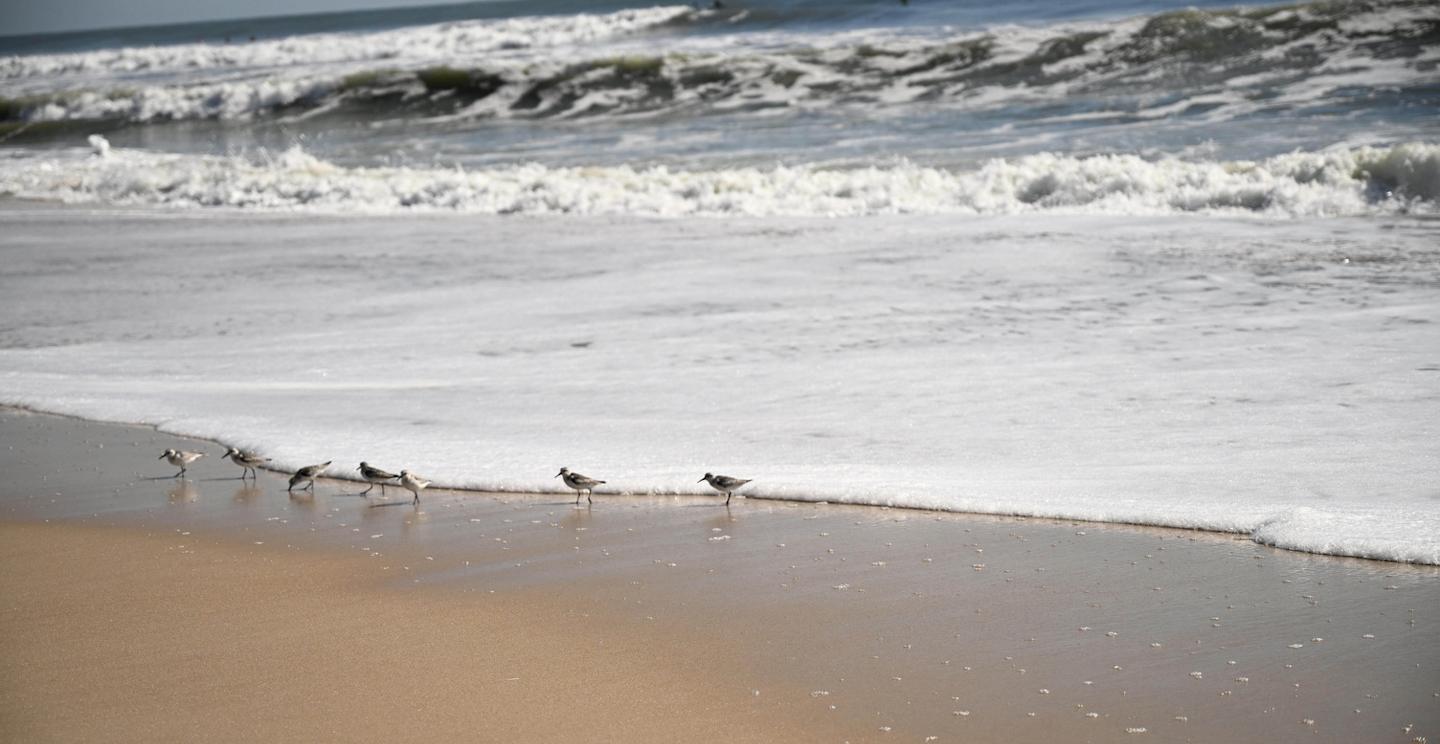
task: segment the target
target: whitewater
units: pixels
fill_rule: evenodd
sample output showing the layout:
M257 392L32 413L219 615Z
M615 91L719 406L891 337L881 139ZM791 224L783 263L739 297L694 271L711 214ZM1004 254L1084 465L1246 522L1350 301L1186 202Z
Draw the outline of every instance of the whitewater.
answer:
M485 170L337 166L295 148L259 161L235 156L166 155L113 149L103 137L93 136L91 147L0 156L0 191L24 198L188 208L218 207L373 214L434 213L695 216L848 216L894 214L1104 213L1138 215L1205 213L1284 217L1434 214L1440 201L1440 145L1419 143L1282 155L1259 161L1220 162L1121 155L1072 157L1049 153L988 161L972 169L939 169L907 162L862 168L839 168L809 165L691 171L664 166L550 167L535 163Z
M405 15L264 20L254 41L235 23L0 42L0 404L143 425L261 451L283 469L333 459L342 478L362 460L459 488L550 493L561 465L607 481L594 508L629 494L706 494L705 471L755 479L744 496L1165 526L1229 533L1290 550L1440 565L1440 47L1440 11L1414 1L1185 8L1169 2L990 6L759 2L702 10L684 6L577 8L565 0L424 9Z
M556 490L562 464L611 482L612 493L700 493L695 480L707 470L755 478L750 496L1139 523L1235 532L1290 549L1428 563L1440 563L1440 461L1436 452L1440 246L1432 222L1343 220L1311 225L1209 217L900 218L675 220L448 217L430 220L59 210L44 208L6 214L2 402L105 420L137 422L257 449L287 468L325 460L410 468L448 486L513 491Z

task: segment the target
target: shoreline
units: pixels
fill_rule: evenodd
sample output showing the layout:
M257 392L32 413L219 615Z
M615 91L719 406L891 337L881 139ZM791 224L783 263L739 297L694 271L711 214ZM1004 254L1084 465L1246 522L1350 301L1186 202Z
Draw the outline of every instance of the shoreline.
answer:
M196 722L152 701L189 693L219 721L266 717L282 733L322 728L380 738L402 719L410 736L446 736L460 720L505 739L666 741L682 730L688 738L819 741L1133 741L1138 728L1157 741L1402 741L1439 734L1440 620L1424 610L1440 601L1440 569L1294 553L1227 536L1152 528L766 501L724 510L708 497L598 497L593 508L563 499L428 490L421 505L362 499L334 480L292 497L270 472L242 485L230 463L198 462L184 481L170 478L151 450L188 443L148 428L0 411L8 485L0 493L0 528L13 558L4 596L29 598L0 613L0 638L32 662L6 670L2 710L15 711L25 690L26 721L93 727L101 710L140 710L132 729L162 740L193 738ZM535 682L492 721L474 719L475 699L455 693L478 674L490 685ZM196 678L197 660L224 657L239 638L246 653L214 678ZM370 697L393 678L382 659L409 665L409 690ZM512 665L503 677L473 670L476 647ZM596 680L593 689L553 675L579 665ZM614 715L622 709L652 728L621 731ZM148 687L91 683L108 675L147 680ZM407 703L447 701L410 721ZM94 704L69 712L49 709L73 699L67 690ZM89 649L84 673L67 660L75 648ZM629 681L650 696L637 709ZM394 719L376 724L367 704Z
M1056 523L1076 523L1147 528L1222 536L1237 536L1259 545L1301 554L1418 566L1440 566L1440 561L1401 560L1342 551L1320 552L1291 547L1255 538L1258 530L1230 530L1180 526L1158 522L1115 520L1102 520L1038 514L1020 511L973 511L940 509L903 505L888 505L736 493L748 500L832 506L840 505L857 508L912 511L921 514L947 514L963 516L1043 520ZM169 431L159 425L141 422L99 420L79 415L55 412L24 405L0 403L0 412L11 410L33 415L58 417L84 423L140 427L150 429L161 434L204 442L222 449L235 446L222 440ZM574 495L569 489L542 491L487 489L448 486L436 480L429 488L459 493L519 496ZM697 496L690 493L635 493L623 490L617 493L601 493L605 497ZM363 479L324 475L319 480L368 485ZM288 477L293 471L259 465L260 470L275 475Z

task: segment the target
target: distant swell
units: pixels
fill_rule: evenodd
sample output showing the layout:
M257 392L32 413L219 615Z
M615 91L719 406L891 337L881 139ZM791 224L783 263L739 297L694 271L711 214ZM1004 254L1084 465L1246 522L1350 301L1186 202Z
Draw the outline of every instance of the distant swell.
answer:
M684 5L618 14L452 24L359 36L307 37L235 47L206 45L13 58L0 61L4 75L26 83L27 94L0 100L0 118L26 122L230 119L307 112L386 118L453 116L479 118L557 118L685 112L739 112L823 104L878 106L948 103L980 108L1006 102L1095 101L1076 116L1145 119L1182 115L1234 117L1257 111L1362 102L1375 90L1432 90L1440 81L1440 8L1422 0L1394 0L1376 3L1325 3L1219 11L1185 10L1131 20L1065 24L1044 28L1009 27L934 37L795 37L787 48L747 49L709 39L691 40L691 49L656 55L637 45L582 56L573 48L549 54L551 46L619 36L695 17ZM62 89L32 89L45 75L99 70L108 73L189 69L183 82L74 83ZM519 58L505 54L517 48L531 51Z
M1283 155L1256 162L1200 162L1168 158L1149 160L1133 155L1074 157L1046 153L988 162L973 170L953 171L905 164L857 169L810 167L745 168L707 171L673 171L666 168L520 166L488 170L338 167L295 149L269 160L171 155L107 149L97 137L96 154L70 151L60 156L14 155L0 161L0 192L25 198L111 204L375 213L430 211L488 214L699 216L821 216L901 214L1011 214L1050 211L1107 214L1242 213L1284 218L1417 212L1434 213L1440 197L1440 144L1416 144Z

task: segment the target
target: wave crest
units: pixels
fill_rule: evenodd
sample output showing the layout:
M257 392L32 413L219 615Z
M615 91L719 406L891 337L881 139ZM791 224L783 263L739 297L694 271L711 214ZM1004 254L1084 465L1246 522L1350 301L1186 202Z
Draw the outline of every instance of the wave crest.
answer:
M1015 102L1092 101L1083 115L1129 120L1184 115L1233 117L1256 111L1320 105L1332 108L1351 98L1363 103L1372 90L1427 89L1440 62L1440 9L1419 0L1390 0L1380 3L1316 3L1278 8L1180 11L1136 19L1029 28L1013 27L925 38L828 39L818 48L793 38L784 49L767 48L723 47L713 37L693 50L663 53L633 45L580 60L571 52L516 58L484 53L516 44L559 44L633 33L697 14L682 6L589 17L514 20L503 23L536 25L535 29L502 32L497 24L389 32L405 49L390 48L369 36L282 40L248 60L304 60L304 74L273 67L243 78L218 73L158 84L118 82L85 89L37 91L0 102L0 118L19 121L228 119L282 113L298 108L385 118L419 115L482 118L575 117L705 111L720 113L823 104L876 106L942 102L977 108ZM173 54L163 64L183 65L190 51L132 50L2 61L26 76L50 68L139 64L129 58ZM328 59L362 63L313 67ZM227 46L206 54L234 53Z
M407 60L466 59L500 51L568 46L644 31L695 16L698 12L684 5L625 10L604 14L581 14L552 17L543 16L455 22L357 34L314 34L235 44L198 43L147 47L129 47L88 52L0 57L0 78L15 80L81 74L121 74L307 66L322 64L382 62L400 64Z
M990 161L973 170L953 171L901 163L887 167L836 169L814 166L685 171L658 167L548 167L535 164L476 171L410 168L346 168L328 163L296 148L260 162L238 157L166 155L117 148L102 157L75 149L60 157L16 154L0 162L0 192L25 198L136 205L378 213L433 211L484 214L539 214L681 216L824 216L902 214L1011 214L1047 211L1139 215L1188 213L1249 214L1280 218L1434 212L1440 197L1440 144L1413 144L1281 155L1261 161L1199 162L1170 158L1147 160L1134 155L1068 156L1048 153Z

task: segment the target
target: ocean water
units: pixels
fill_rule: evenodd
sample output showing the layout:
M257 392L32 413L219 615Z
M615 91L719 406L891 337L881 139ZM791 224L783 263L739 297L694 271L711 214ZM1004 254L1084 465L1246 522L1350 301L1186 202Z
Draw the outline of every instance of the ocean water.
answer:
M331 459L415 470L448 486L553 491L560 465L608 480L614 493L691 493L706 470L753 478L752 496L1142 523L1242 533L1267 544L1324 553L1440 564L1440 63L1440 10L1427 1L1183 7L1169 2L965 4L727 2L723 8L514 2L0 39L0 401L101 419L140 422L256 448L290 466Z

